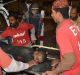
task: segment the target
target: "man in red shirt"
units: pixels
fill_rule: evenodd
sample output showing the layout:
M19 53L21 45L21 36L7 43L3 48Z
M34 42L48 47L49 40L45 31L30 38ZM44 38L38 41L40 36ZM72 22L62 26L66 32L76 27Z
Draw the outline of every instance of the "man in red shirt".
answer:
M52 9L52 13L51 15L52 17L58 24L56 31L56 37L58 45L59 45L60 51L61 62L59 62L58 66L54 69L50 70L52 71L47 71L45 74L47 73L47 75L80 75L80 32L79 28L73 21L69 19L69 15L68 14L69 8L68 1L66 0L56 0L53 2Z
M0 67L2 67L6 72L17 72L27 69L30 67L37 64L34 61L30 61L29 63L24 63L19 61L17 61L11 56L7 54L3 51L2 48L0 48ZM2 72L0 71L0 75L2 75ZM1 69L1 68L0 69Z
M15 46L26 46L26 47L31 45L31 43L35 43L36 38L35 37L35 30L33 25L31 24L29 24L24 22L20 22L19 24L19 22L16 15L14 14L10 14L9 17L10 26L8 27L7 28L0 36L0 39L8 37L11 37L12 39L12 45ZM31 34L29 34L29 31L31 31ZM31 35L31 36L30 37L30 35Z

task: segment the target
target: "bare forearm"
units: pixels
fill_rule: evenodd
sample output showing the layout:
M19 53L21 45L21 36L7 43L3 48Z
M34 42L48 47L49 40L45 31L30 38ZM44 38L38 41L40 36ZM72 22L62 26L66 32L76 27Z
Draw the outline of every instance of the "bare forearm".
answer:
M31 40L36 40L35 32L35 28L33 27L31 30Z
M57 74L71 69L75 62L75 58L74 54L67 55L70 56L68 58L64 58L58 65L55 70Z
M62 63L61 61L57 67L56 67L55 71L58 73L65 72L63 71L70 70L72 65L68 64L66 61L62 61Z
M24 62L17 61L10 55L9 55L2 50L2 48L0 48L0 66L7 72L16 72L21 71L27 69L32 66L37 64L34 62L36 61L32 61L28 63L24 63Z

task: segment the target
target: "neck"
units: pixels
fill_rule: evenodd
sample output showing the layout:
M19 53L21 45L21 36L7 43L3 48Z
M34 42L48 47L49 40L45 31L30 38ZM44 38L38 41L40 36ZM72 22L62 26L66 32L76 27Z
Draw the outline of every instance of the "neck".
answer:
M58 29L61 25L61 23L63 23L66 19L63 18L59 20L57 27Z
M59 25L67 19L63 18L59 20Z

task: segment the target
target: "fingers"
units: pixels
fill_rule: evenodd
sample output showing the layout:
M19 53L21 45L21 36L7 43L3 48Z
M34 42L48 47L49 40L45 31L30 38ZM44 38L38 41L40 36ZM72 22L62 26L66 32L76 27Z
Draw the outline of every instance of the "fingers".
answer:
M29 63L29 65L30 67L34 65L38 65L37 64L34 60L31 60Z

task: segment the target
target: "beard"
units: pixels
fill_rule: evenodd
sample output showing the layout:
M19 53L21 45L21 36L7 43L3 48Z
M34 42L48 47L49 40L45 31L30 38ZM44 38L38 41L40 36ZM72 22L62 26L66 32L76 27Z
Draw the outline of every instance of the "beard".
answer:
M78 16L74 17L70 17L73 21L77 20Z
M12 24L14 23L10 23L10 27L12 28L16 28L20 25L18 23Z

